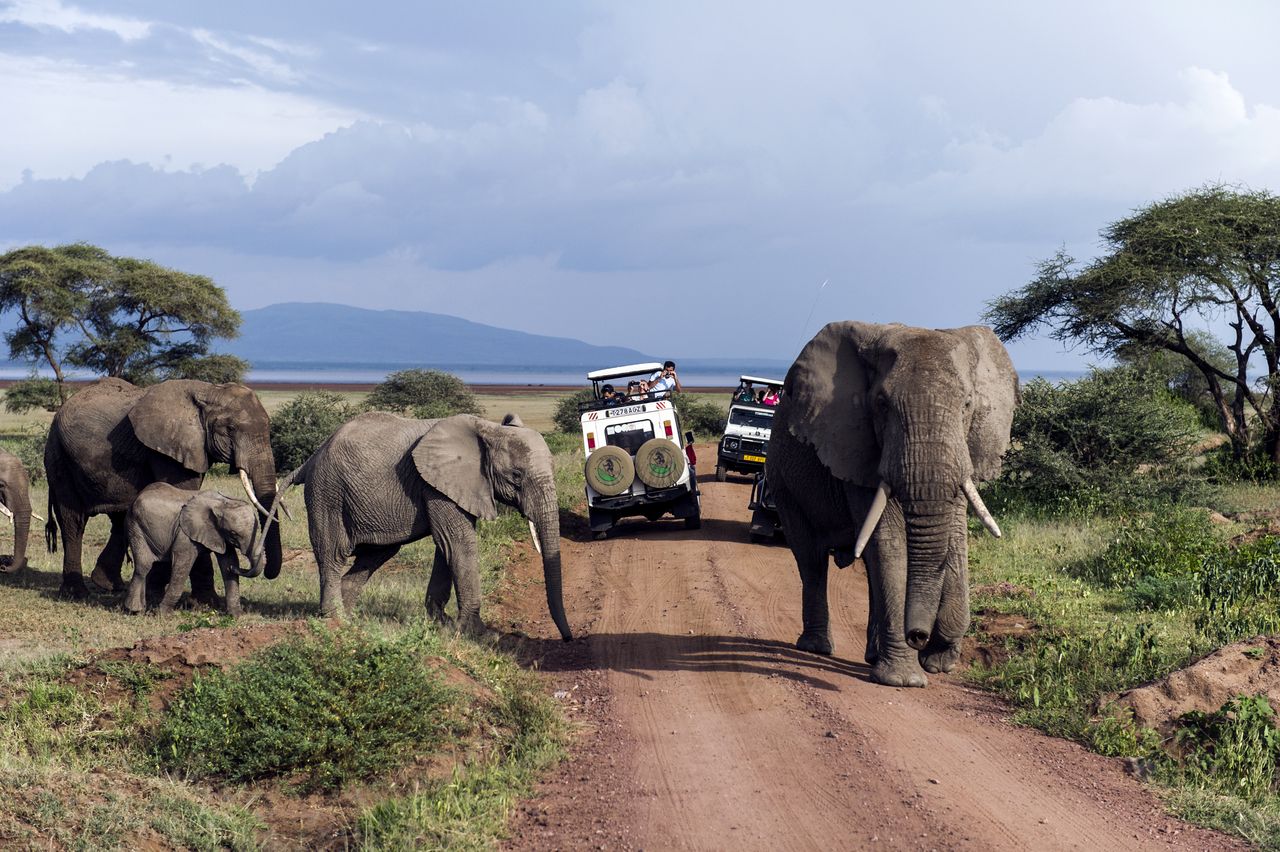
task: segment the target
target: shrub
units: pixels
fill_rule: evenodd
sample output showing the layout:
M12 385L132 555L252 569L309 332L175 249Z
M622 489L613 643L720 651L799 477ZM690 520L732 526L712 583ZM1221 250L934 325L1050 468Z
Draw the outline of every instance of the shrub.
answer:
M216 384L225 383L240 383L250 367L249 362L236 356L227 354L215 354L185 359L169 370L162 378L189 379L198 380Z
M427 419L462 414L480 415L484 412L474 394L460 378L442 371L422 369L410 369L392 373L371 391L365 402L367 408L423 417Z
M359 413L357 408L349 404L338 394L324 391L307 391L300 394L280 408L271 418L270 439L277 470L283 472L292 470L301 465L341 425Z
M1167 501L1190 503L1204 496L1204 478L1190 469L1198 422L1194 411L1163 388L1143 381L1133 369L1094 370L1087 378L1055 385L1040 378L1025 384L1012 427L1012 446L1005 458L1003 474L991 490L993 503L1050 513L1095 512L1099 510L1140 506Z
M1180 718L1181 726L1176 735L1176 742L1183 751L1182 773L1185 780L1252 801L1258 801L1272 792L1275 782L1276 763L1280 756L1280 730L1275 726L1274 713L1265 695L1248 696L1240 695L1223 705L1218 711L1211 713L1193 711Z
M713 437L718 437L723 431L727 415L727 407L723 407L709 400L683 394L673 394L671 398L679 415L682 428L686 430L692 430L696 436L704 440Z
M1104 586L1124 590L1132 605L1139 610L1164 610L1188 603L1195 592L1195 587L1205 560L1217 557L1227 549L1203 509L1174 508L1143 514L1124 520L1116 535L1101 554L1081 567L1080 573Z
M51 412L57 410L61 404L57 382L52 379L31 375L26 379L13 383L4 393L6 412L21 414L34 409L40 409ZM66 390L69 396L73 391L72 386L67 386Z
M1193 622L1197 630L1213 645L1221 645L1254 635L1280 633L1280 539L1268 536L1234 549L1224 548L1204 560L1198 577Z
M569 433L578 433L580 429L580 418L578 406L590 402L593 398L593 391L589 387L562 398L558 401L553 417L553 421L559 431Z
M7 442L7 449L19 458L28 475L29 479L33 484L45 479L44 456L44 450L49 430L48 426L31 425L22 436Z
M336 633L322 631L275 645L226 672L201 674L176 696L159 725L152 752L162 766L199 778L212 777L234 782L285 776L306 790L339 788L349 780L368 778L402 765L419 752L433 750L447 741L459 726L452 708L459 697L424 660L426 656L412 633L392 642L370 638L352 629Z

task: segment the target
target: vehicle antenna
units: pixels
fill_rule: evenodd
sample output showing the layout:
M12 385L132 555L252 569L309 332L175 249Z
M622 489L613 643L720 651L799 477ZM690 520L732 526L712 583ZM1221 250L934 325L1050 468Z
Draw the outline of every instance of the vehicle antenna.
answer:
M810 310L802 327L800 337L795 350L798 352L800 347L804 344L804 336L811 320L822 292L830 281L827 277L816 291Z

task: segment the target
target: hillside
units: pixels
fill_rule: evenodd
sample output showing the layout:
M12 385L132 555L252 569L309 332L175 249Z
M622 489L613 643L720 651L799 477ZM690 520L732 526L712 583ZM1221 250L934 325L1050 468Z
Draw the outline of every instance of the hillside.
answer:
M448 315L415 311L373 310L328 303L282 303L244 312L240 338L219 342L217 349L245 358L256 365L325 365L329 366L423 364L485 366L518 364L533 367L574 367L647 361L653 358L630 348L592 345L575 339L545 336L485 325Z

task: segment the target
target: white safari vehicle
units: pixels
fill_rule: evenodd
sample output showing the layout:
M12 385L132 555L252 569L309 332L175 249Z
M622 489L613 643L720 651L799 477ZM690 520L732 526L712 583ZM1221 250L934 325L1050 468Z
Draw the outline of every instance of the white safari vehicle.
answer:
M717 482L724 482L728 471L734 471L752 475L764 469L776 403L784 383L780 380L743 375L732 397L724 432L719 445L715 474Z
M664 393L647 394L632 386L632 394L627 393L628 380L643 381L663 367L657 362L610 368L587 373L593 388L593 398L579 407L584 447L586 490L590 529L601 538L624 516L642 516L652 521L668 515L685 520L686 529L700 528L700 506L691 433L682 433L675 406Z

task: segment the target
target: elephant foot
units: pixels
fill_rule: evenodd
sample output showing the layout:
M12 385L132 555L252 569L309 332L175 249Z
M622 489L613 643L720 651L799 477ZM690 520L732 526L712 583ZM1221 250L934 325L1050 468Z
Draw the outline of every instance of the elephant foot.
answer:
M83 600L89 597L89 592L82 575L78 574L72 574L70 575L64 575L59 591L59 595L64 598L75 600Z
M15 563L12 557L0 557L0 573L11 574L15 575L23 572L27 565L27 561L25 558L20 561Z
M100 567L95 567L90 576L90 580L94 586L103 591L118 592L125 590L125 585L119 574L111 575L106 571Z
M877 662L872 668L871 679L880 684L898 687L927 687L928 679L915 658L894 660L888 659Z
M931 640L929 644L919 655L919 662L928 673L951 672L959 661L961 650L961 643L958 641L953 644L945 644L941 642L935 642Z
M828 633L819 633L806 631L796 640L796 648L802 651L828 656L833 653L833 644Z
M197 590L192 592L189 599L193 608L205 608L217 610L223 610L225 607L223 599L215 592L211 590Z

